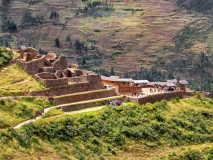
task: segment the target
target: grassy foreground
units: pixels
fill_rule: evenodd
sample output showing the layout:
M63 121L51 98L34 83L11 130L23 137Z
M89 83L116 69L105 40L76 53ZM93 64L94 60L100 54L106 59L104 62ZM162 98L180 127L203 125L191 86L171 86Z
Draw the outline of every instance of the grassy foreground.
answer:
M164 100L153 104L149 103L145 105L139 105L128 103L123 107L106 107L102 110L94 113L64 116L50 119L42 119L34 123L28 124L18 130L10 129L0 132L0 159L42 159L46 160L57 159L142 159L164 159L168 158L173 160L183 156L187 157L188 156L193 156L193 159L205 159L206 155L210 158L213 154L212 152L213 146L213 100L201 97L198 95L194 97L185 99L175 99L168 102ZM189 150L191 146L193 151Z
M1 96L8 95L15 95L20 94L23 92L28 92L38 90L44 90L46 89L43 85L36 81L33 77L29 75L25 72L19 67L15 64L9 67L3 72L0 75L1 82L0 83L0 94Z
M29 97L25 97L21 98L15 98L17 99L8 98L0 99L0 129L1 129L14 126L28 119L38 111L42 109L52 105L52 103L47 100L48 99Z

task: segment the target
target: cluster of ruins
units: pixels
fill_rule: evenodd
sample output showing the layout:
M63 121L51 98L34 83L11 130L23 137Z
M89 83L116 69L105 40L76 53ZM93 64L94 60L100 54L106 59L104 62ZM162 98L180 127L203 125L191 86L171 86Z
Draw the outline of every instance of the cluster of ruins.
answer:
M19 54L20 52L20 57L17 61L17 64L26 72L31 75L38 81L42 83L46 88L65 85L76 83L85 83L83 82L99 83L101 82L100 75L90 71L82 70L78 69L78 66L74 64L75 65L69 65L65 57L63 56L58 56L54 53L48 53L47 55L43 55L39 54L38 50L35 49L31 47L20 46L18 49Z
M22 69L29 74L33 76L36 80L40 82L47 88L52 88L47 91L42 91L40 95L49 95L47 96L54 95L67 94L73 92L91 90L98 89L102 89L109 85L115 88L116 93L120 95L130 95L133 93L140 93L147 90L144 88L159 88L159 85L163 89L170 88L174 87L175 88L179 85L179 89L186 92L186 86L185 86L188 82L184 80L178 82L174 79L175 80L170 80L166 82L150 82L147 80L135 80L128 78L121 78L117 76L105 77L90 71L80 70L77 65L69 65L65 57L61 56L58 56L54 53L48 53L47 55L43 55L39 54L38 50L31 47L19 46L18 51L20 54L20 58L16 61ZM56 86L60 86L60 90L58 87L57 91L54 89ZM61 88L63 85L65 88Z

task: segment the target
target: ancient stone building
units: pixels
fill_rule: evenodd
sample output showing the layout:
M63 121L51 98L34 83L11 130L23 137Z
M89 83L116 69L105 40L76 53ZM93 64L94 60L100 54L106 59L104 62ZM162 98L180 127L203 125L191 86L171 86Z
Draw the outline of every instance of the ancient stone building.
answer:
M40 82L46 87L52 87L57 86L66 85L74 83L101 83L100 75L98 75L95 73L90 71L80 70L79 70L77 65L70 65L70 67L68 67L68 63L65 57L61 56L55 56L57 55L53 53L49 53L46 55L40 55L38 51L36 49L29 47L21 46L17 49L19 49L20 57L17 61L17 64L25 71L29 74L34 76L35 79ZM74 68L71 67L74 66Z

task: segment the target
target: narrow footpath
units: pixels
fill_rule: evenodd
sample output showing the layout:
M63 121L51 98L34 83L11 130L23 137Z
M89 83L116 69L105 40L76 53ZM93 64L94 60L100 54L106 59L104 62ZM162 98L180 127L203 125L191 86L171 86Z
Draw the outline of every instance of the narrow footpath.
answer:
M81 109L81 110L66 112L64 112L64 114L50 117L47 118L58 117L66 115L77 114L89 112L96 111L100 110L106 106L100 106L98 107L94 107ZM52 107L51 107L44 109L44 114L41 116L35 118L37 119L30 119L21 123L14 127L14 129L17 129L24 125L38 120L42 118L43 118L43 117L50 109L54 108L58 108L61 106L54 106Z

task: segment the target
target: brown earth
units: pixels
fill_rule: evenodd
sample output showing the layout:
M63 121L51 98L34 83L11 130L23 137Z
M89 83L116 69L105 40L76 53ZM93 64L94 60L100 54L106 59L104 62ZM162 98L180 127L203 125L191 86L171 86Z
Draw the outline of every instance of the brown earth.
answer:
M83 8L84 6L83 2L79 0L73 1L68 1L66 6L66 1L62 2L61 0L45 0L34 5L29 5L22 0L11 1L11 7L9 11L9 16L18 24L20 24L23 13L23 9L28 8L34 14L40 14L45 16L45 22L41 25L23 29L20 28L18 33L14 34L18 43L22 42L25 46L31 40L33 45L34 43L37 48L41 48L50 52L56 52L56 53L68 56L70 52L73 58L68 61L76 63L76 58L83 55L76 54L74 46L70 49L68 49L65 44L66 35L70 35L73 45L76 39L78 39L88 45L88 55L93 54L90 49L91 43L89 40L96 40L96 50L102 53L101 58L103 62L101 66L94 65L96 60L90 60L87 62L92 64L89 68L103 68L110 70L111 66L114 66L114 70L123 72L138 69L142 66L148 68L152 66L158 57L165 57L170 53L162 53L160 56L158 51L165 45L173 45L173 37L182 27L198 19L205 19L202 15L195 13L188 13L184 10L177 7L172 0L144 0L134 1L114 2L114 11L105 11L102 9L97 9L86 14L81 14L76 17L74 16L78 8ZM52 9L56 9L59 14L59 21L57 25L54 25L49 18ZM62 48L56 48L54 40L59 36ZM142 11L137 11L133 12L123 10L126 9L142 9ZM101 15L107 15L102 17L91 15L100 11ZM95 28L101 31L99 32L94 32ZM19 44L14 44L14 48Z

